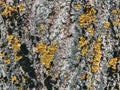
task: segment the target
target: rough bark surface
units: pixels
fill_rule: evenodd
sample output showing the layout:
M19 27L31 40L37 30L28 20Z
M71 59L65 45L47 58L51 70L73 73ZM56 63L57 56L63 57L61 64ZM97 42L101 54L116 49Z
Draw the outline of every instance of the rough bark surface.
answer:
M0 90L120 90L120 0L0 0Z

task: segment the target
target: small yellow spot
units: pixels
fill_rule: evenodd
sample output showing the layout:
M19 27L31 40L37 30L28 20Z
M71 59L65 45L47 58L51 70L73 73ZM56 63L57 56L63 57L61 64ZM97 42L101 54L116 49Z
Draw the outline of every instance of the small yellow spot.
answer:
M88 74L86 75L81 76L82 81L83 80L88 79L90 79L91 76Z
M79 60L80 60L80 56L76 56L76 59Z
M55 74L54 77L57 78L59 77L59 74Z
M66 74L64 74L64 78L68 78L68 75Z
M24 4L22 3L21 2L19 10L20 12L24 12Z
M91 8L89 12L90 15L92 15L96 13L96 10L93 8Z
M6 55L4 53L0 53L0 56L3 57Z
M105 22L104 24L104 28L107 29L110 27L110 23L109 22Z
M13 35L8 35L8 37L7 38L9 43L11 43L13 38Z
M74 8L76 11L80 10L80 4L78 4L74 6Z
M19 87L18 90L23 90L23 88L21 87Z
M97 39L97 41L99 44L102 40L103 39L99 36Z
M40 24L39 28L40 30L44 30L45 28L43 24Z
M93 73L97 72L98 68L99 67L92 66L91 69Z
M85 79L85 75L81 76L81 79L84 80Z
M19 56L15 55L14 58L15 56L15 61L19 61L22 57L23 56Z
M25 85L26 82L26 78L22 76L22 80Z
M117 34L114 36L117 38L119 38L119 35Z
M16 12L18 12L17 7L18 6L13 6L13 10Z
M15 81L16 83L17 78L18 77L14 76L11 78L11 82L13 85Z
M13 44L13 51L16 52L20 50L21 44L19 43L17 44Z

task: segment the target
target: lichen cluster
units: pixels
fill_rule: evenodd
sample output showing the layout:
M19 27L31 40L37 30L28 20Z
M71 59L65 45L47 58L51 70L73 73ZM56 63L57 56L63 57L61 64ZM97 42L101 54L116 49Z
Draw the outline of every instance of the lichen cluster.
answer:
M41 40L40 42L36 48L36 53L38 53L42 56L40 56L40 60L43 65L45 65L46 68L50 68L51 62L53 61L57 47L57 45L54 41L54 43L52 43L52 46L48 46L44 44L43 43Z

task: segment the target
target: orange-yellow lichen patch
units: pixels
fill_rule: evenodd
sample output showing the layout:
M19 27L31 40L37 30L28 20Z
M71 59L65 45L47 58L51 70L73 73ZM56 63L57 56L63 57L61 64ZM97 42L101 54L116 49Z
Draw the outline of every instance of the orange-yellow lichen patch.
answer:
M15 59L13 60L18 61L22 58L22 56L18 56L16 54L14 57Z
M113 21L113 25L115 26L119 26L120 24L120 22L118 20L114 20L116 21Z
M92 15L96 14L96 10L93 8L91 8L89 12L90 15Z
M12 46L13 52L18 52L20 50L21 44L20 44L18 39L12 35L8 35L8 39L7 37L8 41L8 43L12 43Z
M20 50L21 44L19 43L15 44L13 44L13 51L16 52Z
M92 66L91 69L93 73L96 73L98 70L98 66Z
M19 9L20 12L24 12L24 7L26 6L22 3L21 2Z
M78 43L79 47L83 47L86 43L87 45L87 40L83 37L80 37L79 44Z
M98 36L97 41L94 45L93 47L95 48L93 49L94 51L93 50L94 56L92 61L91 59L92 66L91 67L91 71L94 73L98 71L101 58L101 40L102 40L100 36L99 38Z
M117 14L117 10L112 10L111 14L112 12L112 15L116 15Z
M12 16L12 12L18 12L17 7L18 6L8 6L5 2L1 1L0 3L2 7L4 10L5 11L1 12L1 16L2 15L6 17L8 17ZM19 7L19 11L22 12L24 11L24 4L22 2Z
M57 73L53 75L55 76L53 77L58 78L59 76L59 74Z
M12 16L11 15L11 13L15 10L11 7L10 7L3 2L4 3L0 3L3 5L0 5L4 8L5 8L3 12L0 14L6 17Z
M80 10L80 4L78 4L74 6L74 8L76 11Z
M13 84L17 81L17 77L15 76L14 75L11 79L11 83Z
M82 51L81 49L82 56L85 56L88 50L88 46L84 46L86 47L83 47Z
M2 61L4 62L4 63L9 65L11 62L9 59L7 60Z
M92 9L88 4L86 7L86 13L81 15L79 18L79 25L86 28L87 27L94 23L96 19L95 13L96 15L96 11L93 7Z
M64 78L68 78L68 74L64 74L64 76L63 74Z
M97 39L97 41L99 44L102 40L103 39L99 36Z
M95 16L91 16L90 14L82 14L79 18L79 22L80 24L79 25L83 27L87 27L91 24L95 22L96 18Z
M88 74L86 75L81 76L82 81L83 80L92 78L90 77L92 76Z
M104 24L104 28L107 29L110 27L110 23L109 22L105 22Z
M53 61L55 53L57 49L57 43L55 42L53 42L51 46L49 46L45 45L41 40L40 42L36 48L36 53L39 53L41 56L40 60L43 65L47 68L50 68L51 62Z
M112 69L116 70L116 64L118 60L117 58L113 58L111 59L110 59L107 66L112 68Z
M12 35L8 35L8 37L7 38L9 43L11 43L14 36Z
M101 43L95 43L94 45L94 49L96 53L100 51L101 47Z

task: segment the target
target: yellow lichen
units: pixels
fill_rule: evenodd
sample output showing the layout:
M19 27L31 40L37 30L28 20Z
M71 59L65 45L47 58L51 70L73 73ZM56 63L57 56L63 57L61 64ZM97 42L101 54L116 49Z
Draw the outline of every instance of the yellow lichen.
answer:
M68 78L68 75L66 74L64 74L64 78Z
M20 50L21 44L20 44L18 39L15 37L12 36L14 35L8 35L8 39L7 37L9 43L12 43L12 48L14 53L18 52Z
M97 39L97 41L98 43L102 41L102 38L99 36Z
M86 75L81 76L82 81L83 80L92 78L90 77L92 76L88 74Z
M116 70L116 64L118 59L117 58L113 58L111 59L110 59L107 66L112 68L112 69Z
M104 28L107 29L110 27L110 23L109 22L105 22L104 24Z
M76 11L80 10L80 4L78 4L74 6L74 8Z
M98 37L97 40L97 42L95 43L93 47L95 48L93 48L94 52L93 51L94 55L93 60L91 60L92 66L91 65L91 70L93 73L97 72L99 68L99 64L101 59L101 39L102 41L101 37Z
M117 14L117 10L112 10L111 14L112 12L112 15L116 15Z
M8 35L8 37L7 38L9 43L11 43L13 38L13 35Z
M1 15L5 16L6 18L12 16L12 12L18 12L17 7L18 6L8 6L5 2L1 1L0 3L2 7L4 10L5 11L1 12ZM19 9L20 12L23 12L24 10L24 4L22 4L24 3L20 4Z
M9 59L8 60L4 60L4 63L9 65L11 62Z
M0 56L3 57L6 55L4 53L0 53Z
M53 61L54 57L57 47L57 43L55 42L52 43L52 46L49 46L45 45L41 40L40 42L36 48L36 53L39 53L41 56L40 60L43 65L47 68L50 68L51 62Z
M39 27L40 30L44 30L45 28L43 24L40 24Z
M21 3L19 9L20 12L24 12L24 5L25 4Z
M11 79L11 83L13 84L17 81L17 77L15 76L14 75Z
M26 81L26 78L22 76L22 81L25 85Z
M22 57L23 56L19 56L15 55L15 57L14 55L15 61L19 61Z
M90 15L92 15L96 14L96 10L93 8L91 8L89 12Z
M82 56L85 56L88 50L88 46L84 46L86 47L83 47L82 51L81 49Z
M115 26L119 26L120 24L120 22L118 20L114 20L116 21L113 21L113 25Z
M57 78L59 77L59 74L55 74L54 77Z
M16 52L20 50L21 44L19 43L17 44L13 44L13 51Z
M79 25L86 28L87 27L94 23L96 19L95 12L96 14L96 10L93 8L90 9L90 6L88 4L86 7L86 13L81 15L79 18Z
M83 47L86 43L87 45L87 42L85 38L84 37L80 37L79 43L79 47Z
M89 25L94 23L96 19L96 17L94 16L89 15L91 14L82 14L79 18L80 26L84 27L88 27Z

